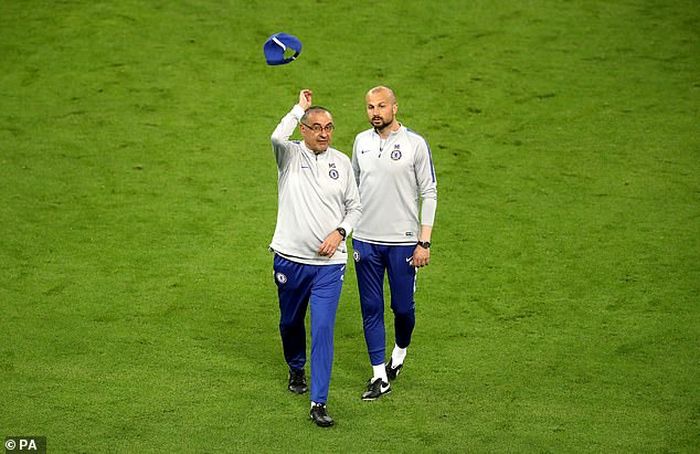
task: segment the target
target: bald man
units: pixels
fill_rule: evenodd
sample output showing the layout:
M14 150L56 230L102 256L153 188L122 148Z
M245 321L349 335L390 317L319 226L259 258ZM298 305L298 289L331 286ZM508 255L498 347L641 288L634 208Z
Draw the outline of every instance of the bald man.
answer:
M362 396L362 400L374 400L391 391L391 383L401 372L415 325L415 307L414 294L418 268L426 266L430 263L430 242L437 204L437 185L430 149L425 139L397 121L398 104L394 93L389 87L379 86L369 90L366 96L366 111L371 128L358 134L354 140L352 165L363 209L353 235L354 258L359 290L364 333L373 373ZM385 273L388 274L391 297L391 306L394 316L394 347L391 355L385 364L385 339L383 286Z

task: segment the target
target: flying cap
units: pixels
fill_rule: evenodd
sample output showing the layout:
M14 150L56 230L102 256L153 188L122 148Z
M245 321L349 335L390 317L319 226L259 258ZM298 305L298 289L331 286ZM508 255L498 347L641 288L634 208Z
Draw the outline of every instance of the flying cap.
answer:
M301 52L302 44L298 38L292 35L280 32L273 35L268 38L263 47L264 54L268 65L280 65L289 63L297 58ZM285 52L288 48L295 52L294 55L285 58Z

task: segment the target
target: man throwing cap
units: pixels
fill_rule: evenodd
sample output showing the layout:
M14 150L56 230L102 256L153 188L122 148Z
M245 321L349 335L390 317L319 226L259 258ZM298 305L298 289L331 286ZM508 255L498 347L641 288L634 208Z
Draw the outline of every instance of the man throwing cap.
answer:
M289 368L288 390L301 395L307 391L305 371L306 355L305 315L309 304L311 313L311 418L318 426L327 427L334 424L326 409L333 357L333 340L335 319L347 260L346 236L351 232L361 213L359 197L349 158L338 150L330 147L334 128L332 115L326 108L312 105L312 91L303 89L299 95L299 102L282 119L272 134L271 140L278 171L278 210L276 228L270 247L274 254L274 277L278 291L280 314L280 331L285 359ZM298 123L304 141L289 141Z

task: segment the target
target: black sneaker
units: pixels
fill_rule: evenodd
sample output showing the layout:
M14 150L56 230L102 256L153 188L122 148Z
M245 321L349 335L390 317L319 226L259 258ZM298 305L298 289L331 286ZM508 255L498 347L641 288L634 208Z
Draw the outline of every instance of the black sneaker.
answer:
M370 378L367 388L367 391L362 394L362 400L368 401L372 401L377 399L383 395L391 392L391 387L389 383L383 382L381 378L376 378L373 382Z
M311 407L310 414L310 419L317 425L321 427L331 427L334 423L333 419L328 415L326 405L324 404L315 404Z
M299 394L303 394L308 390L304 369L294 370L296 369L290 369L289 374L288 388L291 392Z
M385 368L388 379L391 381L395 380L399 374L403 366L403 364L399 364L398 366L394 367L393 366L393 361L390 357L390 361L386 364Z

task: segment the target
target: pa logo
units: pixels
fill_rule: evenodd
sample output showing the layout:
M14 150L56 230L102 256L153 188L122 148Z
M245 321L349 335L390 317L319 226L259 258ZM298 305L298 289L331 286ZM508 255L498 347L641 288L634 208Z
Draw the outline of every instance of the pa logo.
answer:
M339 178L339 174L338 172L335 168L331 168L329 171L329 175L332 179L336 180Z
M281 284L285 284L287 281L287 277L283 273L279 272L275 275L276 280Z
M398 149L394 149L391 153L390 157L394 160L399 160L402 156L402 154L400 150Z
M360 261L360 255L358 251L354 251L353 253L353 257L356 263Z
M42 436L12 436L5 438L4 444L6 453L15 452L34 452L40 454L46 454L46 437Z

